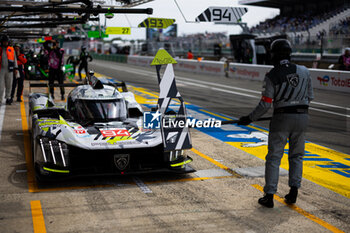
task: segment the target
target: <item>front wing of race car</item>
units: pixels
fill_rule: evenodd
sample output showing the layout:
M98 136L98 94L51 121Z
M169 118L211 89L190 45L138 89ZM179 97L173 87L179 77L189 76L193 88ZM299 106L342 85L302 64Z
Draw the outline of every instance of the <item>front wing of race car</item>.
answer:
M125 175L143 173L165 172L178 173L186 173L195 171L186 164L192 161L190 157L183 155L184 151L172 152L164 152L162 144L157 146L145 149L146 148L124 149L89 150L65 144L66 143L40 136L35 139L33 147L34 155L34 163L37 176L40 179L78 176L87 175L105 175L109 174L118 175ZM171 161L168 158L176 158ZM169 154L174 152L174 155Z

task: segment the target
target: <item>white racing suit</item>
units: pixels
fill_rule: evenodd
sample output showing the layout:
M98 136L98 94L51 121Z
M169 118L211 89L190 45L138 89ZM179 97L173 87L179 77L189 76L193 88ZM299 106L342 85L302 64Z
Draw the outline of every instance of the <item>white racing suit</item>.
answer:
M299 188L301 184L303 165L303 161L305 141L305 133L308 123L308 106L313 97L313 93L310 75L306 67L293 64L287 60L283 60L277 65L266 75L263 87L262 97L258 105L248 117L253 121L255 121L268 111L273 102L274 113L270 125L268 141L268 153L266 157L265 172L265 183L264 192L267 194L276 194L279 176L279 167L287 140L289 140L289 149L288 153L289 165L289 186Z

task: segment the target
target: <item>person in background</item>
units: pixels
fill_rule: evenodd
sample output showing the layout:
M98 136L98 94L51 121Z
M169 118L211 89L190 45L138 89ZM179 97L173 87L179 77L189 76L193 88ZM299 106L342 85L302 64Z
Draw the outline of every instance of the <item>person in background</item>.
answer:
M346 48L344 54L339 57L338 62L339 66L339 70L350 71L350 48Z
M75 76L76 68L77 65L79 65L80 60L78 56L69 56L66 62L66 64L72 64L73 68L73 71L69 74Z
M25 56L21 51L20 46L19 44L15 44L14 48L15 50L17 60L18 70L19 75L17 78L14 74L13 77L13 81L11 95L11 103L13 100L14 95L17 85L17 102L22 102L21 98L23 91L23 86L25 74L24 71L24 64L28 63L27 62L27 60Z
M64 52L63 50L59 48L58 43L55 41L47 41L44 43L44 47L48 53L49 77L49 85L54 84L54 81L57 80L59 84L63 84L63 76L61 68L63 65L63 58ZM62 100L66 99L64 97L65 91L63 86L60 87L61 93L61 100ZM50 87L50 92L53 99L54 99L54 87Z
M1 61L0 68L0 105L2 102L3 96L5 91L6 104L10 106L12 102L11 99L11 93L12 87L13 75L17 76L18 74L18 70L17 59L15 53L15 51L13 47L9 46L9 39L7 35L3 35L1 38L0 57L0 63Z
M84 69L86 76L88 73L88 58L90 63L92 60L92 59L91 55L87 52L86 51L86 47L84 46L81 47L80 59L80 63L78 71L79 75L79 79L81 82L82 78L81 73L82 69Z
M193 54L191 50L190 49L187 53L187 59L193 59L194 58Z

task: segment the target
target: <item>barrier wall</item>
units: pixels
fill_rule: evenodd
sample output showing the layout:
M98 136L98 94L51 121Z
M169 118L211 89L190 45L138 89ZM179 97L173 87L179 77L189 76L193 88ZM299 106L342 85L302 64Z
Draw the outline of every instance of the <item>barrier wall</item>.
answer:
M246 64L236 63L230 63L229 66L229 77L232 78L236 78L254 80L263 81L266 74L268 72L273 68L273 66L261 65Z
M225 63L223 62L207 61L202 61L200 62L196 60L179 59L175 59L178 63L173 65L175 70L190 72L195 73L202 73L218 75L225 75ZM141 66L149 66L154 58L155 57L145 56L137 56L129 55L127 61L128 64L136 65Z
M350 72L348 71L336 71L330 70L312 69L308 69L310 70L310 74L312 78L313 87L319 89L330 90L342 92L350 93Z
M346 71L339 71L320 69L309 69L311 78L312 78L312 83L314 88L319 89L338 91L343 92L350 93L350 72ZM230 63L229 68L229 77L233 78L237 78L263 81L265 74L271 70L273 66L256 65L252 65L235 63Z
M336 91L350 93L350 72L346 71L338 71L319 69L309 69L312 80L313 87L319 89ZM205 61L201 61L182 59L176 59L178 63L173 66L175 70L197 73L202 73L220 76L225 75L225 62ZM236 78L254 80L263 81L266 74L274 66L245 64L237 63L230 63L228 69L228 76L231 78ZM127 63L129 64L141 66L149 66L153 59L153 57L143 56L127 56Z
M176 70L189 72L198 73L202 73L216 75L222 76L225 75L225 63L223 62L205 61L201 61L182 59L175 59L178 63L174 65L174 69Z

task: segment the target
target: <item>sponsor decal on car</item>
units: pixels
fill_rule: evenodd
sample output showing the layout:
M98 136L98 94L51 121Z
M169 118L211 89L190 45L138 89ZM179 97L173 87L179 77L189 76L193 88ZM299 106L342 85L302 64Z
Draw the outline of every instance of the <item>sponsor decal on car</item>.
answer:
M100 131L103 137L122 137L124 136L129 137L131 136L128 130L124 128L120 129L116 128L111 128L107 129L100 129Z

